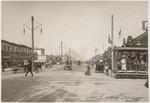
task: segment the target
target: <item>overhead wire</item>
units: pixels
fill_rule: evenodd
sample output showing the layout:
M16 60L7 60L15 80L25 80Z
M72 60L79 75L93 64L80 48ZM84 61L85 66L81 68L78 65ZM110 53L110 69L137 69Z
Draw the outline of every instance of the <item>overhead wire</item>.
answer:
M19 33L13 32L8 32L2 31L2 35L5 34L23 34L21 33L17 32ZM26 35L30 35L32 34L28 34Z
M11 1L7 3L10 4L12 7L16 8L19 12L22 13L24 16L31 17L30 15L28 15L27 13L22 10L17 6L18 4L16 2L13 2L13 3ZM13 4L13 3L15 3ZM16 4L14 5L14 4Z
M22 10L21 9L19 6L20 5L16 2L6 2L5 4L9 6L5 6L10 9L9 7L11 6L12 7L19 12L20 12L20 13L25 19L27 17L28 18L32 17L26 13L28 12L26 12ZM5 32L5 27L2 28L3 32L2 30L3 34L24 34L22 33L9 32ZM28 24L32 22L30 21L28 22L24 24L23 23L23 28L24 30L23 31L25 35L25 28L26 27L31 30L27 25ZM7 14L8 13L3 12L6 16ZM32 35L30 34L26 34L27 35ZM36 22L36 23L40 24L40 23ZM41 24L41 25L42 25L43 24Z
M10 7L10 6L16 9L18 11L23 15L23 16L30 17L29 15L27 15L28 14L23 11L17 5L18 5L16 2L11 2L11 1L9 2L9 1L8 2L5 2L5 4L2 5L6 5L5 7ZM2 28L3 29L3 33L7 34L6 33L11 33L11 34L22 34L22 33L14 33L14 32L12 33L12 32L4 32L5 30L4 31L5 27L4 26ZM27 24L30 23L31 21L24 24ZM6 14L5 12L2 12ZM9 6L9 5L11 5ZM7 5L8 5L8 6ZM10 9L10 8L9 8Z
M34 20L34 22L40 25L42 25L42 24L37 22L37 21Z

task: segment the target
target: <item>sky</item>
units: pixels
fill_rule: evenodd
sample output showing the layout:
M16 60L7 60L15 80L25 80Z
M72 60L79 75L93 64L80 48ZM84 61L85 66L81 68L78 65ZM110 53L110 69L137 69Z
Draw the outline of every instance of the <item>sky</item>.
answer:
M142 21L148 21L148 1L2 1L1 10L1 38L8 41L20 44L23 44L31 47L31 30L22 26L25 24L31 28L31 16L33 16L35 21L34 24L34 28L41 24L43 25L34 31L34 43L35 47L45 48L45 53L49 55L52 54L57 55L61 53L60 46L61 40L63 43L63 53L68 53L69 48L77 54L84 60L89 59L95 55L95 49L98 49L97 54L101 54L110 46L111 46L108 42L108 36L111 35L111 15L115 16L114 17L114 44L120 47L123 43L123 38L127 38L129 35L134 38L138 36L144 32L142 29ZM121 29L121 36L119 39L118 33ZM26 32L23 34L24 27ZM42 27L42 35L40 32Z

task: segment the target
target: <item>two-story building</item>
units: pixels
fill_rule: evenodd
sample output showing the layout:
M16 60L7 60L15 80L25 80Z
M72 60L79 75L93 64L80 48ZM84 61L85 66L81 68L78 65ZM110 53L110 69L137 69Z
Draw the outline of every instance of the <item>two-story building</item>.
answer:
M30 59L31 57L31 52L32 48L24 45L21 45L14 43L4 40L2 40L1 44L2 58L1 56L2 60L2 64L4 64L4 63L8 65L6 66L9 66L16 65L18 62Z

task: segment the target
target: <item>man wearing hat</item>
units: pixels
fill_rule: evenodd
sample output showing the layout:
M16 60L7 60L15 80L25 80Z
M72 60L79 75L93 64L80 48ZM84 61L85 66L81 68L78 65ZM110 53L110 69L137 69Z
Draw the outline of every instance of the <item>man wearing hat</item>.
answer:
M32 69L32 61L30 60L28 61L29 63L27 67L28 69L26 74L25 75L26 77L28 73L31 72L31 76L33 76Z

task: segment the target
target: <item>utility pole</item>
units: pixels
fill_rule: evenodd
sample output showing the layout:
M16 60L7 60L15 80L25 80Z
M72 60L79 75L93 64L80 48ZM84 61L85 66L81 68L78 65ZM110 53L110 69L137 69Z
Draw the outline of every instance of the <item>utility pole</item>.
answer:
M74 51L72 51L73 57L73 62L74 60Z
M24 28L25 27L31 30L32 32L32 57L31 55L32 63L32 70L34 70L34 30L35 30L41 26L43 25L38 23L38 24L39 24L35 29L34 26L34 22L36 22L37 23L34 19L33 15L31 18L31 28L26 25L26 24L30 23L30 22L24 24ZM25 35L25 28L23 31ZM42 33L42 27L41 29L41 35Z
M71 59L71 48L69 48L69 62Z
M75 62L76 60L76 56L77 56L75 52Z
M95 58L94 58L96 62L96 58L97 48L95 50Z
M95 62L96 60L96 50L95 52Z
M61 40L61 59L63 62L63 42Z
M34 70L34 19L32 15L31 19L32 25L32 70Z
M113 34L113 14L111 20L112 18L111 22L112 20L111 33L111 38L112 42L111 46L112 50L112 71L114 68L114 51L113 53L114 42L113 37L114 39Z
M61 40L61 58L63 55L63 42Z

